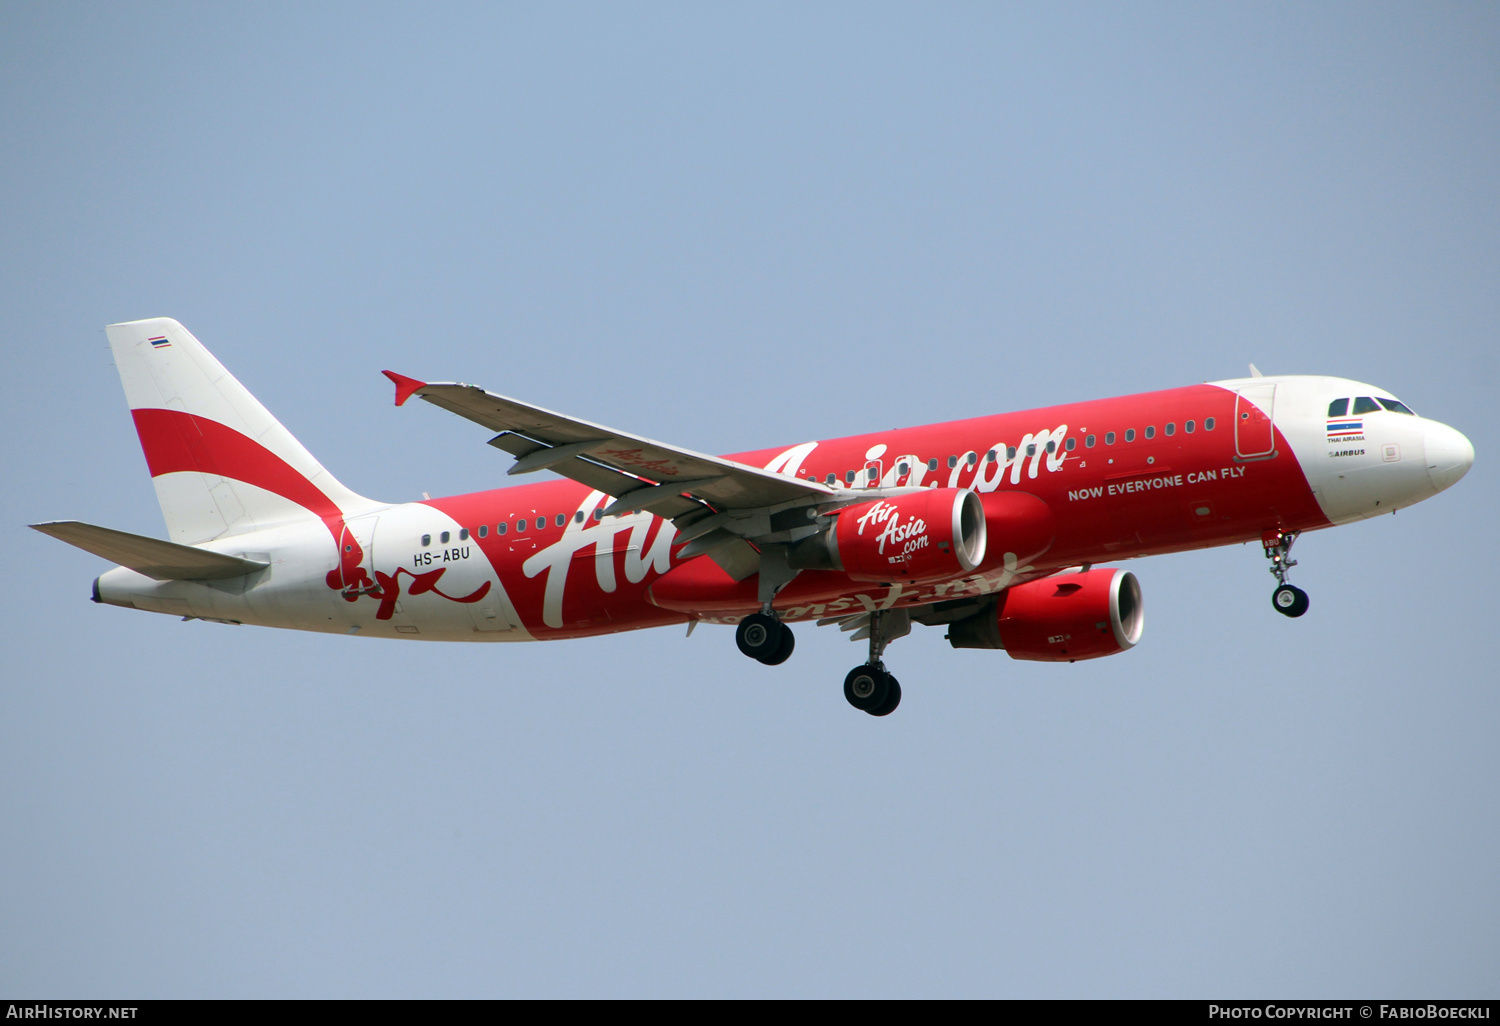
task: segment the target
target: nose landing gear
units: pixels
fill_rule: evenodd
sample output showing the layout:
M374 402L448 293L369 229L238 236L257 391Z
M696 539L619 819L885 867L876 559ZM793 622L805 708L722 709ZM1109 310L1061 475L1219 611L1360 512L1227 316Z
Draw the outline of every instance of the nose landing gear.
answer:
M1300 617L1309 609L1310 599L1304 591L1292 585L1284 584L1275 589L1272 598L1274 608L1279 612L1289 617Z
M1284 533L1278 530L1271 530L1263 533L1262 544L1264 553L1271 562L1270 571L1277 579L1278 587L1273 591L1272 603L1277 612L1292 618L1299 617L1307 612L1310 602L1307 592L1286 582L1287 571L1298 562L1289 558L1291 549L1300 532L1295 531Z

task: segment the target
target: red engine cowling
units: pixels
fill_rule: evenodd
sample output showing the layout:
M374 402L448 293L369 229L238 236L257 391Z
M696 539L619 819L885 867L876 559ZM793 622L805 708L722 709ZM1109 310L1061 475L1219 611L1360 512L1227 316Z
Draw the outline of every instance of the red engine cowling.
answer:
M833 568L844 571L854 580L876 582L937 582L970 573L983 562L986 551L986 524L984 506L973 491L958 489L930 489L919 492L843 508L824 537Z
M1069 662L1114 654L1134 646L1143 633L1143 607L1140 585L1133 574L1113 568L1050 577L1009 588L998 596L994 607L950 626L949 641L955 647L1004 648L1014 659Z

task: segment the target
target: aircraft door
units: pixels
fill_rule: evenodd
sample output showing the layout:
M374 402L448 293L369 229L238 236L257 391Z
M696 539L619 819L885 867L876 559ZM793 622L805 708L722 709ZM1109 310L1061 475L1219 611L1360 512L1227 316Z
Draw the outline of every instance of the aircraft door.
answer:
M1274 409L1276 384L1249 384L1238 390L1235 409L1235 436L1236 456L1241 459L1264 459L1274 456Z
M376 590L374 575L374 542L378 516L370 515L344 520L338 544L338 566L329 573L329 585L346 594L362 594Z

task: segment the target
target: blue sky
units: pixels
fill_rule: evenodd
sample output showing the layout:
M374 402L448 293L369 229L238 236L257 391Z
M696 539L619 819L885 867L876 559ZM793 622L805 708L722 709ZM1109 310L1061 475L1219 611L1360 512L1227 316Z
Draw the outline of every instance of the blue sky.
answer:
M0 305L12 322L1 507L12 546L0 626L0 990L43 996L923 996L1494 996L1500 952L1499 704L1486 644L1497 618L1493 399L1500 306L1500 12L1486 4L996 5L50 5L0 6ZM1270 609L1271 580L1254 545L1133 562L1148 608L1143 644L1118 657L1070 667L950 648L923 628L888 652L906 693L898 714L877 722L846 707L838 683L862 654L835 632L802 627L793 661L772 670L741 658L722 627L525 646L404 644L187 623L88 603L101 562L23 526L68 517L158 536L165 533L101 328L147 315L178 317L348 486L392 501L496 486L507 463L473 426L422 406L393 409L382 369L459 380L702 451L725 452L1238 376L1252 359L1266 373L1331 373L1373 382L1470 435L1479 459L1457 488L1400 515L1303 538L1293 579L1312 594L1311 613L1289 622Z

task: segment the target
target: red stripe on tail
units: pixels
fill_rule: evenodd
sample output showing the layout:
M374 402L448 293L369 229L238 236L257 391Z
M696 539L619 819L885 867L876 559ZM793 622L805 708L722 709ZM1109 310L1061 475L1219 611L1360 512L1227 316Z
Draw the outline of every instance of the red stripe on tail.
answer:
M146 408L131 411L152 477L179 472L196 472L236 480L269 491L303 507L323 519L337 541L341 532L343 513L333 501L290 464L254 440L218 422L178 411Z

